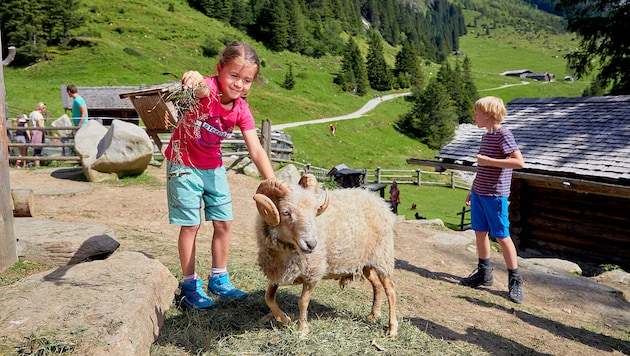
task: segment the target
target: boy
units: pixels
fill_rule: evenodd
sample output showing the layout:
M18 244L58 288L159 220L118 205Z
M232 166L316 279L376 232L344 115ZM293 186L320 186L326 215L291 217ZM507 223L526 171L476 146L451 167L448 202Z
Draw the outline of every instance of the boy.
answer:
M511 131L501 125L507 112L502 100L493 96L489 96L479 99L474 105L474 120L479 128L486 128L487 132L482 136L480 148L477 158L478 167L476 176L465 203L471 207L471 226L475 232L477 251L479 260L477 270L468 277L461 279L460 284L475 288L481 285L489 286L493 284L492 269L490 265L490 243L488 237L489 233L496 239L500 246L509 273L508 292L509 299L518 304L522 303L522 278L518 270L516 249L509 233L508 206L512 174L512 170L523 168L524 162L522 155Z

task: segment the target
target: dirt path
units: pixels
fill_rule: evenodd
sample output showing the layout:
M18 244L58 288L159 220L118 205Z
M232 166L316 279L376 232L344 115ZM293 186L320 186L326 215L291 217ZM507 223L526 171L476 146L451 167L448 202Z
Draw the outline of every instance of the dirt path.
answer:
M444 228L420 225L416 220L398 223L396 275L399 315L403 321L436 338L478 345L490 354L565 355L630 354L630 305L626 299L630 292L629 282L619 283L605 276L590 279L547 268L530 260L519 259L524 280L524 305L513 304L506 299L507 277L502 257L494 251L492 258L495 269L495 286L476 290L457 285L459 279L469 274L476 264L471 232L454 232ZM11 188L30 188L35 192L36 217L64 221L104 224L113 228L121 250L142 250L154 256L175 273L179 270L176 249L178 227L168 225L163 167L150 167L146 172L158 178L163 183L156 186L89 183L73 180L78 169L10 170ZM235 216L231 259L251 259L256 250L253 227L256 210L251 197L258 184L257 180L242 175L228 173L233 196ZM209 226L203 226L198 251L209 251Z

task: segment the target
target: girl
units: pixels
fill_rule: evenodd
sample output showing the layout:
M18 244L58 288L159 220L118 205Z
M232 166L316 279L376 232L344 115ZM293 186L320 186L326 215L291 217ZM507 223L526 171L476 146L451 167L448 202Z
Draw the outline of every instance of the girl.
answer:
M183 276L182 291L182 304L192 309L205 309L213 307L214 303L203 290L202 283L195 271L196 236L201 224L201 209L203 204L205 219L213 222L212 250L212 266L208 279L207 292L228 300L245 301L249 298L246 293L236 288L230 283L227 267L232 217L232 202L225 169L222 164L221 141L230 136L235 125L240 128L251 158L264 178L276 178L269 159L261 145L256 132L254 119L244 98L249 93L252 84L258 77L260 61L253 48L243 42L233 42L225 48L216 66L217 76L204 78L198 71L185 72L182 78L183 89L192 89L196 98L195 102L179 120L165 152L167 160L167 187L170 223L180 225L178 249Z

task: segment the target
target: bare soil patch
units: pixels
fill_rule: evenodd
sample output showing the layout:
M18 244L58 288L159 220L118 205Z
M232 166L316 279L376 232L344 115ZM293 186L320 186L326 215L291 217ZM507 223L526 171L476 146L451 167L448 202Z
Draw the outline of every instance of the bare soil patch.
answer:
M459 279L468 275L477 264L471 232L455 232L439 226L421 225L414 221L405 221L397 225L396 283L398 298L398 313L404 327L411 325L435 338L479 346L491 354L524 354L581 355L610 354L615 355L630 354L630 287L628 282L618 282L604 276L590 278L574 276L565 272L544 267L525 259L519 259L524 281L524 303L518 306L507 299L507 273L501 255L493 252L492 260L495 270L495 285L487 288L471 289L458 285ZM115 232L115 237L121 244L120 250L142 251L152 255L168 267L176 276L180 276L177 253L178 226L169 225L164 186L164 167L149 166L147 173L158 178L161 183L154 186L83 182L74 179L79 170L71 168L52 168L36 170L19 170L11 168L11 188L31 188L35 194L35 217L72 222L95 223L110 226ZM259 181L230 171L229 176L234 203L235 218L232 239L231 259L253 259L256 253L254 231L255 205L252 198ZM197 251L210 251L210 226L203 226Z

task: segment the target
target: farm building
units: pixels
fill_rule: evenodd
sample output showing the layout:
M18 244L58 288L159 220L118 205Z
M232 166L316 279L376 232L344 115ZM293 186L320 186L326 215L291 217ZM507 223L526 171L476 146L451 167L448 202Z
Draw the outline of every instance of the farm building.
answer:
M514 70L502 72L501 75L506 76L512 76L541 81L554 81L556 76L552 73L546 72L533 72L526 69L520 70Z
M143 90L147 90L154 87L163 87L171 84L170 83L153 86L111 86L89 87L78 87L78 92L86 101L88 108L88 114L90 119L99 119L105 126L110 125L113 119L117 119L138 124L139 120L138 114L132 102L125 97L121 97L121 94ZM66 85L61 85L61 92L62 104L64 109L71 112L72 108L73 99L68 96L66 92Z
M521 149L525 162L525 169L514 171L509 211L512 236L522 257L536 255L561 257L583 264L615 264L630 270L630 96L516 99L507 104L508 114L503 125L512 130ZM442 148L436 156L440 161L427 161L411 158L408 163L460 170L474 171L481 135L486 131L470 124L469 130Z

